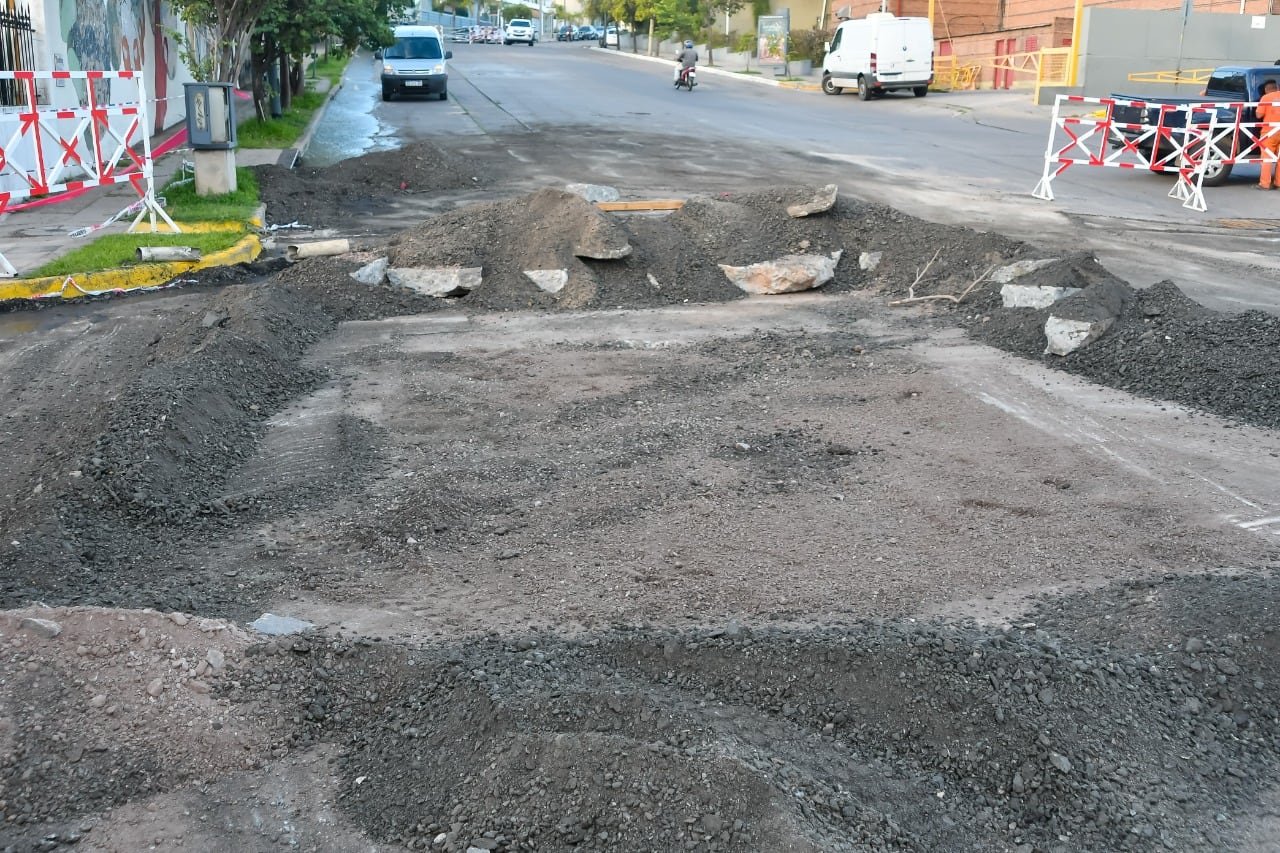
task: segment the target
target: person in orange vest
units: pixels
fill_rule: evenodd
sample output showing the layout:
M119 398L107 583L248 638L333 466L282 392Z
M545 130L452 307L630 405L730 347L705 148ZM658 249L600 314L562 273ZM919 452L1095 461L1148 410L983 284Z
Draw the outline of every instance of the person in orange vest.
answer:
M1274 188L1273 180L1276 166L1276 160L1280 155L1280 89L1275 81L1267 80L1263 85L1263 91L1256 109L1256 118L1260 125L1260 132L1265 135L1259 140L1259 153L1262 158L1260 181L1258 188L1264 190L1270 190Z

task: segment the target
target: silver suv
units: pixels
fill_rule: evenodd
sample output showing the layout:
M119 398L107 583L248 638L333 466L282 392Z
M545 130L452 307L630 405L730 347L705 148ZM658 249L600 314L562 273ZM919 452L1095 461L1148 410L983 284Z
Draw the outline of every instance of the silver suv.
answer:
M514 43L523 42L533 46L536 40L536 34L532 22L527 19L513 19L508 22L504 37L504 44L509 46Z

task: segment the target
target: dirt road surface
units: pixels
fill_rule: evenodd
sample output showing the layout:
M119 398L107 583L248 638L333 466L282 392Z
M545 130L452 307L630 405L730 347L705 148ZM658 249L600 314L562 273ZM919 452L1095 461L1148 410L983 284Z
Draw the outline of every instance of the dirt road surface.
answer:
M675 213L603 214L554 187L529 196L475 183L457 152L421 145L303 176L262 173L272 221L306 218L356 239L351 255L210 272L200 283L149 295L0 313L4 441L0 489L0 850L453 851L1271 850L1280 834L1280 636L1276 634L1280 549L1280 329L1273 315L1212 313L1167 284L1134 292L1089 257L914 219L888 207L842 197L832 210L797 220L785 211L816 187L703 186ZM993 270L1026 260L1052 260L1019 282L1119 293L1124 304L1104 336L1069 357L1043 356L1046 309L1004 309ZM833 281L807 293L747 298L718 266L842 251ZM481 266L482 285L450 299L353 281L349 274L379 256L398 266ZM411 188L375 180L398 155L430 211L400 204ZM564 268L563 290L541 291L523 270ZM611 261L581 255L601 240L630 249ZM257 620L266 614L307 623L289 634Z

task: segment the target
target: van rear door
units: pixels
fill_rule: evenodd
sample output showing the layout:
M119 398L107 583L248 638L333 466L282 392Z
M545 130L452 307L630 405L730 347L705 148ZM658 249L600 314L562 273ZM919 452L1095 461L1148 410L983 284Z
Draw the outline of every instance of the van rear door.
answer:
M907 49L903 52L903 68L904 78L916 82L927 83L933 76L932 64L934 47L932 28L927 19L917 19L903 21L904 25L903 43Z
M876 77L887 82L893 82L900 78L907 69L907 32L906 21L899 19L878 21L876 43L873 49L877 59Z

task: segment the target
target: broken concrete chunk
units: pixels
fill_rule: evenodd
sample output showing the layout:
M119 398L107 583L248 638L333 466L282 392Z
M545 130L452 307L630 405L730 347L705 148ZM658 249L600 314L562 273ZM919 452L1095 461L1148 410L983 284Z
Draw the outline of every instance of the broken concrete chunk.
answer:
M1079 292L1080 288L1005 284L1000 290L1004 308L1026 308L1041 309L1049 307L1061 299L1072 294Z
M19 625L20 629L36 635L44 639L53 639L61 633L62 627L60 623L46 619L29 617L21 619Z
M1006 284L1018 278L1043 267L1057 262L1058 258L1022 260L999 268L991 274L990 280L999 284Z
M617 189L609 186L581 183L570 183L565 186L566 191L579 196L592 203L618 201L621 197Z
M1104 332L1105 328L1098 328L1101 324L1085 321L1079 321L1050 316L1045 324L1044 330L1047 342L1045 353L1063 356L1071 353L1095 339Z
M843 251L836 251L829 256L815 255L789 255L776 260L753 264L743 267L719 265L730 281L745 292L762 295L796 292L819 287L831 279Z
M807 202L788 206L787 211L788 215L794 218L801 218L828 211L834 206L837 195L837 185L829 184L819 190L815 195L813 199Z
M248 626L259 633L274 636L279 636L306 632L316 626L312 623L291 617L274 615L270 613L265 613Z
M859 268L864 271L874 271L879 265L882 259L883 252L862 252L859 256Z
M365 265L349 275L357 282L368 285L375 285L382 284L386 278L389 265L389 258L381 257Z
M609 216L592 205L583 204L578 232L572 240L573 254L578 257L599 260L616 260L629 256L632 251L626 232Z
M568 280L568 271L564 269L554 270L525 270L523 274L543 291L554 294L563 289Z
M1054 305L1053 312L1046 323L1045 330L1047 342L1046 353L1065 355L1091 342L1104 334L1120 315L1132 294L1131 287L1118 280L1103 280L1063 299Z
M482 281L482 267L464 268L393 268L389 267L386 271L388 281L395 286L407 288L423 294L440 298L464 294L478 287Z

